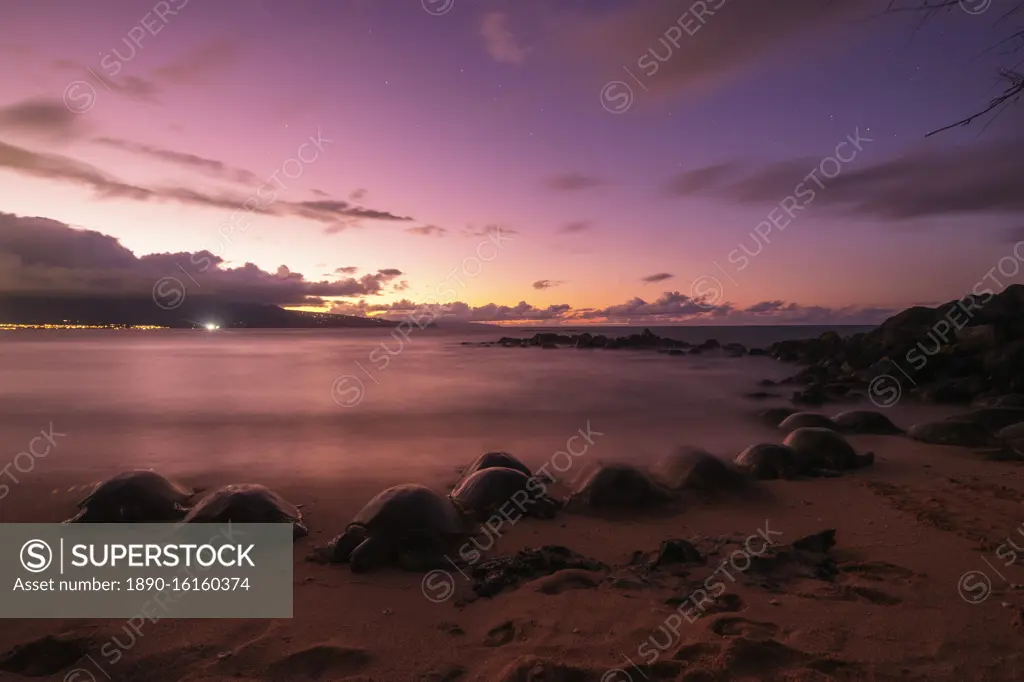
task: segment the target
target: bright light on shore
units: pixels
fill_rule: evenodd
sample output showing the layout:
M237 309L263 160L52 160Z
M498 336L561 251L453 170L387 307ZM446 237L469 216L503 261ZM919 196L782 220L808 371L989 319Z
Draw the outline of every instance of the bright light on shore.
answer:
M219 325L217 325L213 323L208 323L204 326L207 330L211 331L219 329Z

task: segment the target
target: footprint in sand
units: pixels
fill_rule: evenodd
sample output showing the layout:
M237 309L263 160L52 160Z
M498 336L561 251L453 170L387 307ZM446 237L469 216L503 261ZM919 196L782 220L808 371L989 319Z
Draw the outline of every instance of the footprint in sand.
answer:
M43 677L53 675L74 663L87 654L90 646L90 639L70 636L46 636L40 639L17 645L0 656L0 671L31 677Z
M779 632L779 627L773 623L754 621L740 617L722 617L713 622L710 628L712 632L721 636L736 637L742 637L754 640L762 641L770 639Z
M454 664L446 664L434 668L423 674L418 678L420 682L454 682L463 678L466 672L466 668L460 665Z
M510 620L503 623L491 629L485 638L484 645L491 647L499 647L514 641L522 632L515 622Z
M355 674L367 666L373 660L367 651L360 649L325 644L315 646L292 653L267 667L272 680L308 680Z
M844 562L839 565L841 572L847 574L853 574L864 579L881 582L900 584L906 584L912 582L921 576L916 571L897 565L879 561L864 561L862 562Z

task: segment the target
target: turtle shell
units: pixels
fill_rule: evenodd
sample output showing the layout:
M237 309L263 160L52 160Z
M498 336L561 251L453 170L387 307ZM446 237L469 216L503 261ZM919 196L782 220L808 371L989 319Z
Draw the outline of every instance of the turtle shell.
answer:
M812 412L797 412L784 419L779 424L779 428L787 433L799 428L813 427L814 428L825 428L835 431L837 427L834 421L825 415Z
M634 466L626 464L612 464L598 468L591 472L583 482L576 497L590 507L616 507L635 508L652 506L666 502L671 498L670 494L644 471Z
M464 475L467 477L479 471L490 468L504 468L517 470L528 476L532 475L531 470L517 458L513 455L509 453L501 451L490 451L482 454L465 470Z
M655 465L652 473L662 483L673 489L718 490L734 488L740 486L745 480L742 474L734 469L730 464L702 449L690 446L684 446L676 449L659 460Z
M450 496L461 509L476 513L487 512L497 509L511 500L515 494L525 490L530 480L529 476L520 470L502 467L492 467L476 471L462 482Z
M195 492L170 480L151 470L133 470L119 474L100 483L78 505L80 512L66 522L154 522L174 520L185 514L184 506Z
M787 445L783 445L771 443L763 443L753 445L747 448L736 457L735 464L748 471L755 478L761 480L768 480L791 477L799 473L802 468L799 457L795 451Z
M434 533L450 536L464 534L465 527L458 511L450 499L425 486L414 484L403 484L386 489L370 500L354 518L351 525L365 526L371 533L386 535L398 538L421 533Z
M81 509L91 505L105 505L118 506L138 500L160 501L172 505L185 503L194 495L193 491L178 484L151 470L132 470L114 476L98 484L89 495L78 504Z
M833 419L836 429L844 433L861 434L893 435L903 433L903 430L898 427L885 415L879 412L871 410L851 410L837 414Z
M305 535L307 531L303 523L300 510L275 492L264 486L256 484L232 484L224 487L212 493L199 502L184 519L184 523L283 523L290 522L295 525L296 535Z
M799 459L806 462L812 467L838 470L851 469L860 466L860 459L851 444L839 433L831 429L818 427L801 427L791 432L783 443L795 451Z

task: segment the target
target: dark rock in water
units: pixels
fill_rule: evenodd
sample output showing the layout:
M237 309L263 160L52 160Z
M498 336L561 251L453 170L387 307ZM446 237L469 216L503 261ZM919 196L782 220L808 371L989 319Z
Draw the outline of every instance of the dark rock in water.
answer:
M761 399L776 398L781 397L781 394L776 393L772 392L762 391L756 391L745 394L744 397L752 399Z
M593 347L598 348L602 348L606 346L608 342L608 338L603 335L598 335L593 338L592 343Z
M701 343L698 347L704 350L712 350L720 348L721 346L720 342L716 339L708 339Z
M563 546L547 545L536 549L526 549L512 555L498 557L484 561L471 567L470 574L473 581L473 590L479 597L491 597L506 589L514 588L520 584L567 569L576 569L597 572L607 570L607 565L579 554Z
M703 350L701 347L694 346L696 347L689 348L688 353L692 355L697 355L702 354Z
M809 552L826 553L837 543L835 537L836 533L836 529L827 529L794 541L791 546L795 549Z
M669 355L676 356L680 356L685 354L685 352L681 349L673 349L669 350Z
M652 566L659 566L686 563L703 563L704 559L696 548L690 543L684 540L678 539L670 539L662 542L659 549L658 554L654 561L652 562Z
M754 356L764 356L769 354L765 349L759 348L751 348L748 352L749 355Z
M0 656L0 671L28 677L42 677L54 675L73 664L89 653L90 641L86 639L63 636L48 636L34 641L17 645Z
M741 357L746 355L747 351L743 344L735 343L729 343L722 346L722 347L725 352L732 357Z
M792 401L794 404L815 405L822 405L830 399L820 385L813 385L802 391L797 391L792 394Z
M953 445L965 447L983 447L997 445L996 437L986 428L978 423L966 421L941 420L914 425L908 431L908 437L922 442L941 445Z
M769 387L777 385L777 382L769 379L763 379L758 382L759 386L765 387Z
M591 334L587 333L581 333L576 340L576 348L590 348L594 347L594 338Z

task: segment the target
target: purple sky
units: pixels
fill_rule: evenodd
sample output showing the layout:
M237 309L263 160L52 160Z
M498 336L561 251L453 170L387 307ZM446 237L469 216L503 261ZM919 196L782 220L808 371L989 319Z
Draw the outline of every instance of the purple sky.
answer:
M1014 64L1013 55L986 50L1009 32L997 21L1013 0L997 0L977 15L957 6L922 24L920 14L878 15L887 2L708 0L682 2L568 0L110 0L101 4L43 0L6 3L0 28L0 291L151 290L161 277L179 278L191 293L228 293L288 305L325 307L356 314L398 314L422 302L457 300L452 315L482 321L692 323L877 322L889 311L963 296L1005 258L1024 235L1024 114L1012 108L983 130L986 121L926 138L923 135L981 108L999 90L997 67ZM1002 285L1024 278L1004 262ZM965 9L984 8L984 0L964 0Z

